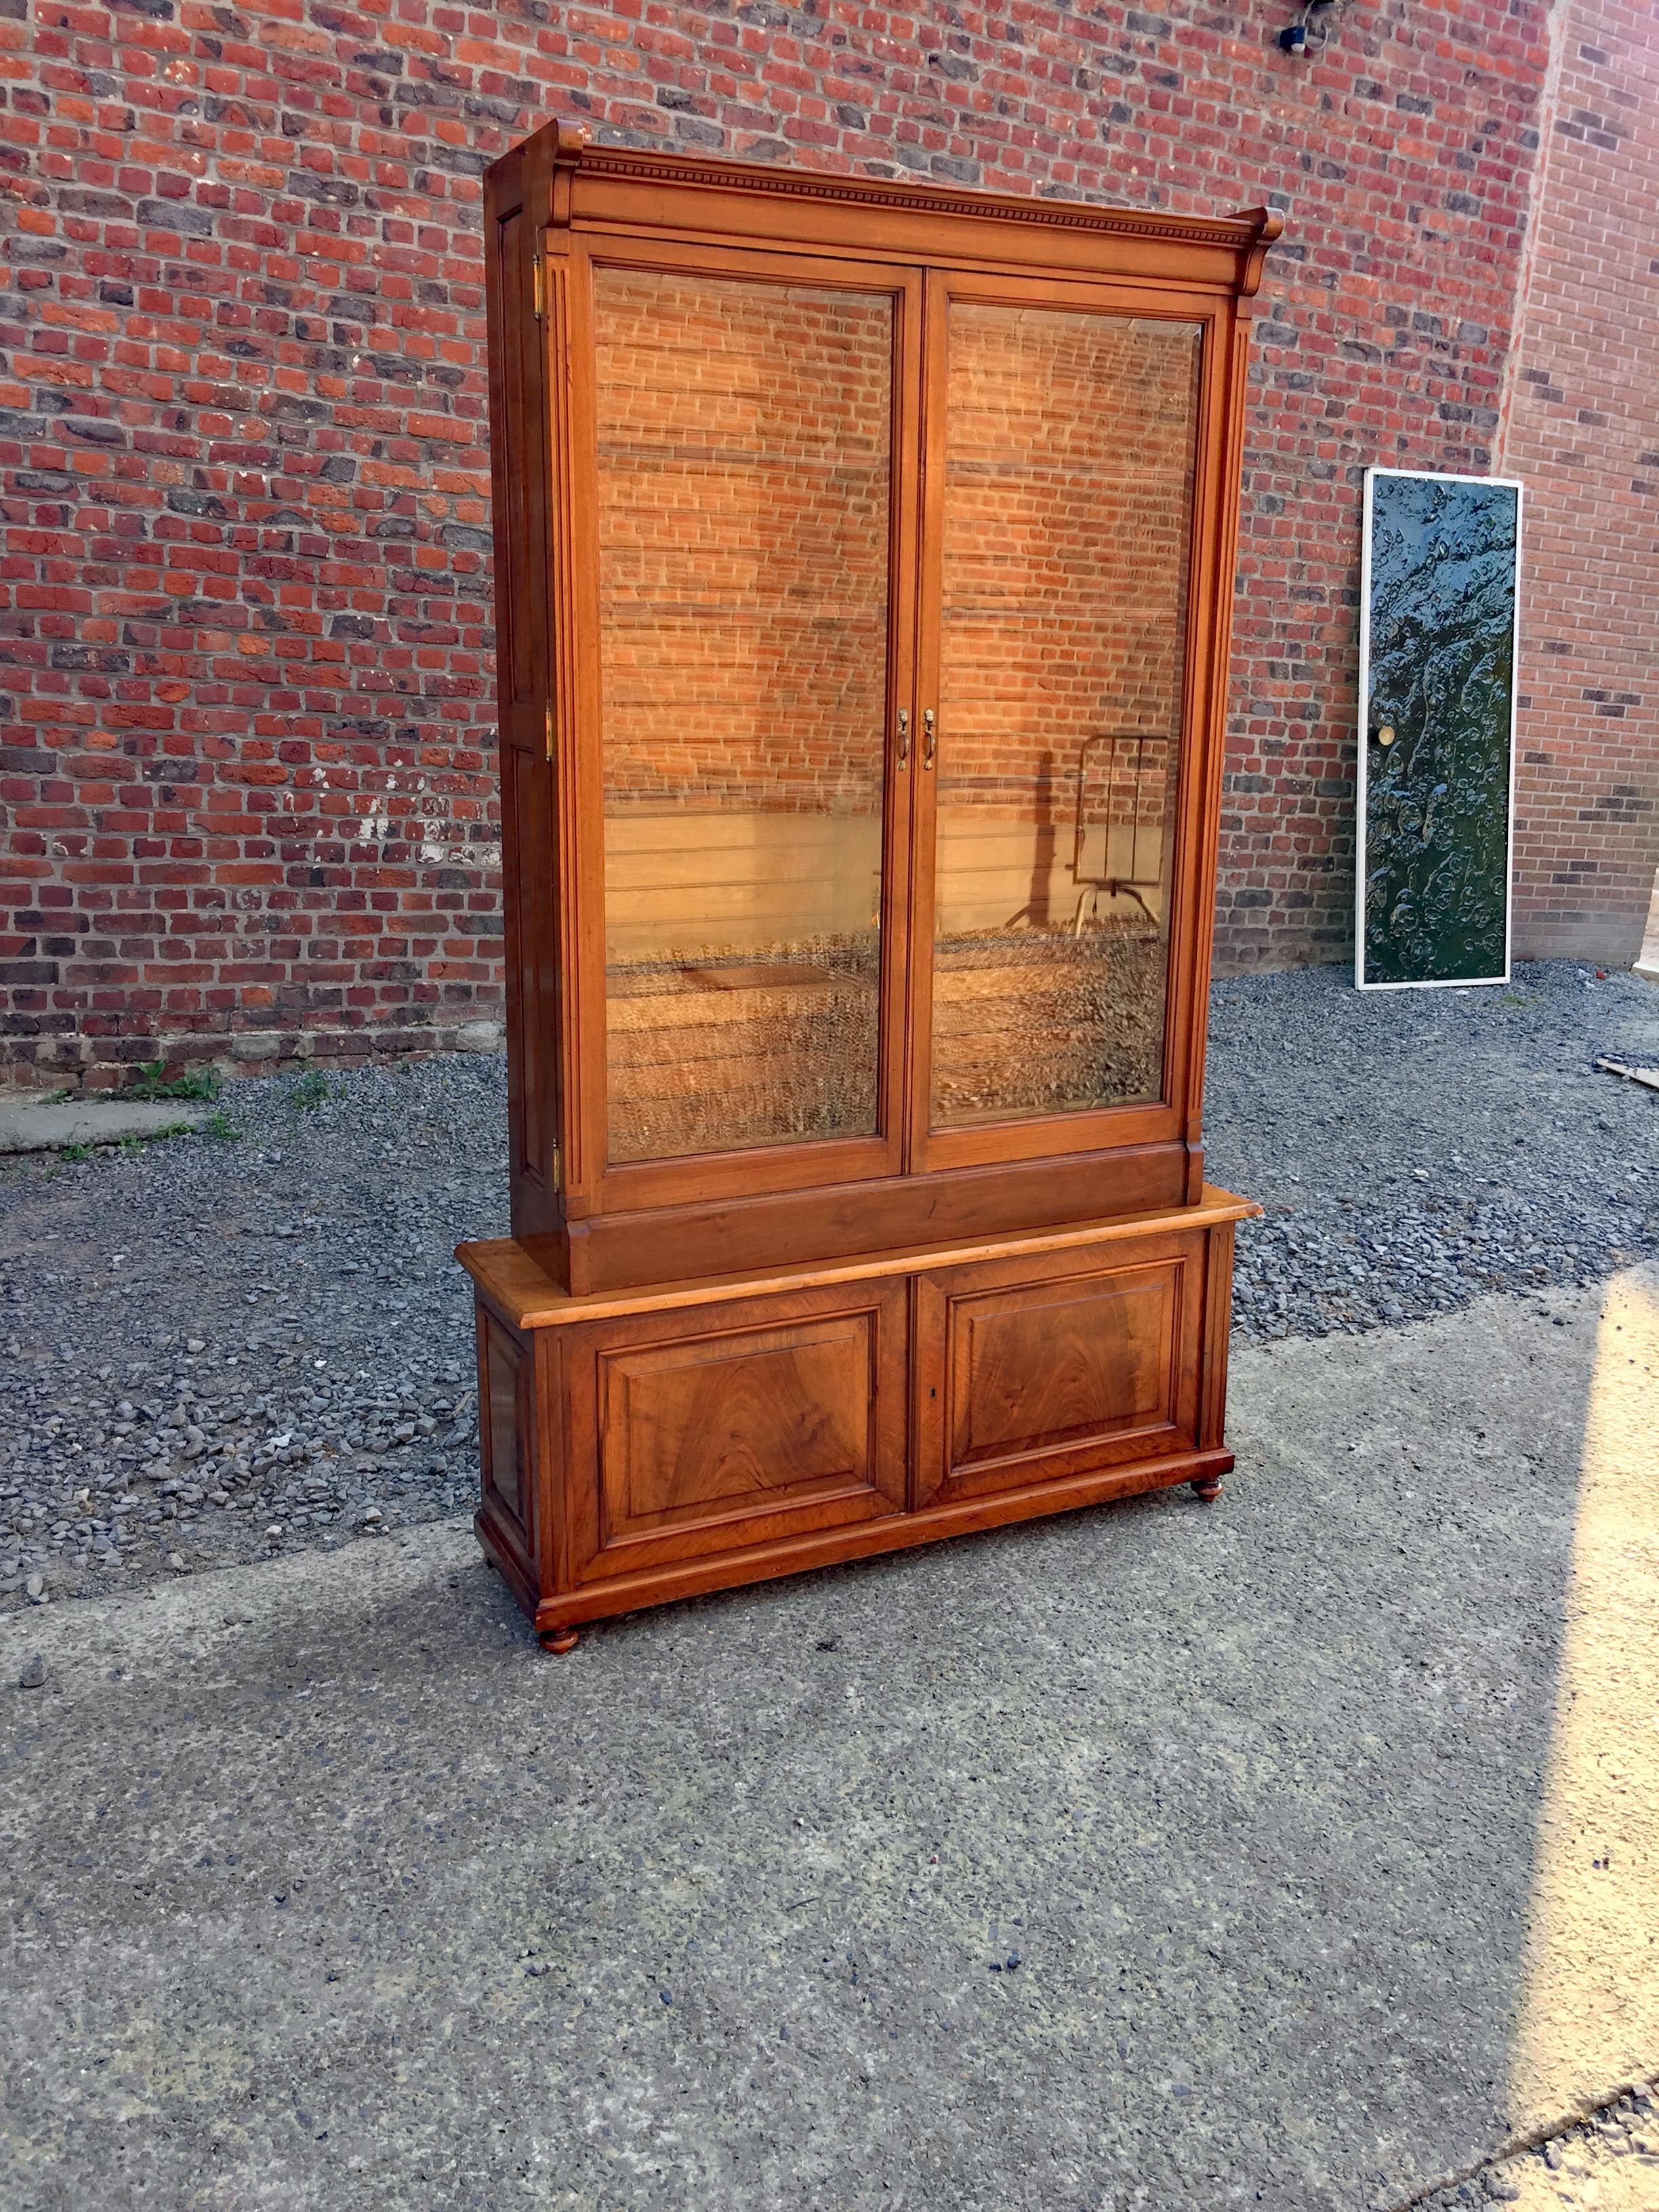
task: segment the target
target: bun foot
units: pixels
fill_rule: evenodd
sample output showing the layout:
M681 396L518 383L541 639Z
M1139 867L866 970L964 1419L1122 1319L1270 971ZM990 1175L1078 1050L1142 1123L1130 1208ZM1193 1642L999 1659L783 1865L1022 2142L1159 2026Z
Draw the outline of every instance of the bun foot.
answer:
M1222 1493L1222 1478L1218 1475L1193 1480L1189 1486L1198 1498L1206 1503L1214 1502Z
M575 1649L579 1640L578 1632L574 1626L563 1626L550 1627L538 1632L539 1641L544 1650L550 1653L562 1656Z

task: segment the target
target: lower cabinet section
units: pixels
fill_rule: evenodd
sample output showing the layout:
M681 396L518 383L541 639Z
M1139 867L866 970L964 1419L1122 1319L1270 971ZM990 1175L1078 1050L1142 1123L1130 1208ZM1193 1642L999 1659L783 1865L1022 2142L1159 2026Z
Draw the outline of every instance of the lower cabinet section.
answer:
M574 1297L556 1292L510 1242L460 1249L477 1287L483 1491L478 1533L542 1631L659 1601L1183 1481L1210 1495L1231 1462L1221 1443L1233 1224L1249 1206L1214 1191L1198 1209L975 1248L872 1257L857 1276L838 1268L730 1286L730 1295L684 1286Z

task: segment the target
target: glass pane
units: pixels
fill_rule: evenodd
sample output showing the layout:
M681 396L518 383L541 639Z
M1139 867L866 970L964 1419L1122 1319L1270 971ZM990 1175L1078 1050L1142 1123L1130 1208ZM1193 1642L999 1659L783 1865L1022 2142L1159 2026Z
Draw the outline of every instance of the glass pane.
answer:
M1160 1096L1200 325L959 301L950 313L941 630L933 1077L934 1127L1097 1108Z
M882 811L886 686L893 306L890 297L659 271L597 272L599 467L610 1157L621 1162L876 1131Z
M1365 889L1364 982L1484 981L1505 974L1508 963L1509 825L1519 495L1513 485L1377 471L1372 477L1367 758L1360 876Z

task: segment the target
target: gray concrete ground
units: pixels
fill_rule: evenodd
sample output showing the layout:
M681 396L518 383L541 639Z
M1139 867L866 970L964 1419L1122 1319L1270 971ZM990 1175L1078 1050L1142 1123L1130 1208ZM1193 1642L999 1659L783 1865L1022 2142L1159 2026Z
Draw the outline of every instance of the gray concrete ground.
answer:
M69 1147L113 1146L125 1141L153 1139L159 1135L200 1127L214 1109L208 1103L168 1100L152 1102L95 1098L76 1099L50 1104L40 1103L31 1093L0 1093L0 1155L55 1152Z
M1410 1328L1248 1351L1232 1394L1239 1471L1214 1509L1180 1492L641 1616L591 1632L571 1659L545 1658L457 1522L12 1617L0 1627L4 1926L0 2200L9 2212L312 2212L528 2205L563 2212L1049 2212L1397 2207L1654 2065L1654 1756L1659 1274L1534 1299L1503 1296Z

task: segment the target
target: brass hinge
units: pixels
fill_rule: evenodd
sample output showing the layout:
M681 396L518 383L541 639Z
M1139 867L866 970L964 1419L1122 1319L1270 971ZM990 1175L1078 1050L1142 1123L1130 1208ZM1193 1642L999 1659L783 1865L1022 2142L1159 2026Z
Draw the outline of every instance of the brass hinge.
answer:
M532 303L534 317L539 323L544 317L544 267L541 236L538 234L532 260Z
M545 716L545 759L550 763L554 757L555 740L554 712L550 698L546 705Z

